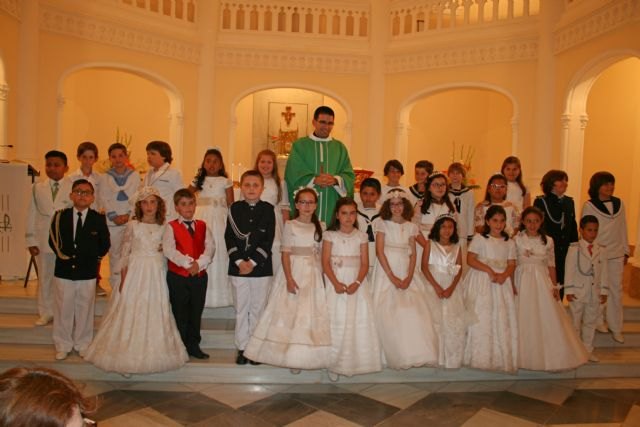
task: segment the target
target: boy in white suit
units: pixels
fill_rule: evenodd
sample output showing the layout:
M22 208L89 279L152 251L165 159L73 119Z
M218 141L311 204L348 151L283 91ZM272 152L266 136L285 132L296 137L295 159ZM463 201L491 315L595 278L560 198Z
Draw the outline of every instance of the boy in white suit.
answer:
M590 354L589 361L598 362L597 356L593 354L593 342L600 305L606 302L609 288L608 279L606 248L596 243L599 225L596 217L592 215L585 215L580 221L580 228L581 238L578 242L570 244L565 263L565 281L564 287L575 329L580 334L586 349Z
M68 172L67 157L63 152L54 150L45 153L45 171L47 178L43 182L35 183L32 189L26 227L26 244L31 255L36 257L38 268L38 307L39 317L35 323L39 326L44 326L53 320L53 303L52 286L55 264L55 255L48 245L50 224L53 216L56 211L70 207L72 203L69 197L73 181L64 175Z

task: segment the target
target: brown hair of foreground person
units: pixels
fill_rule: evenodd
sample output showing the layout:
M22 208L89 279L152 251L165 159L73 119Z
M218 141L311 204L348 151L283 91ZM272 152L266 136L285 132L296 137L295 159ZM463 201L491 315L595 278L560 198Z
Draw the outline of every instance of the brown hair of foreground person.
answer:
M88 399L84 397L74 382L57 371L41 367L15 367L0 374L0 427L62 427L83 426L82 414L93 411L95 407L95 399Z

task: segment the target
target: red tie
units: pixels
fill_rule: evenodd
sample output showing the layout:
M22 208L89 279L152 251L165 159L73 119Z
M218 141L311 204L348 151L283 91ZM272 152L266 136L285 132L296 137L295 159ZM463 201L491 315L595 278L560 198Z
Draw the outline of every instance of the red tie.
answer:
M588 250L591 257L593 254L592 250L593 248L593 244L589 244L588 246Z

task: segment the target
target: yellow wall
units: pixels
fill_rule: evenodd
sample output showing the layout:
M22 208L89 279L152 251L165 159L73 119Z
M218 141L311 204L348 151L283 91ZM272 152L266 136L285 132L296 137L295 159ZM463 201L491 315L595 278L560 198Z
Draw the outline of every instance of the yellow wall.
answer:
M40 35L40 58L38 118L39 126L37 150L41 151L52 148L58 131L58 119L57 96L62 87L62 76L74 67L102 63L113 64L114 70L120 67L139 70L144 75L154 75L174 86L177 90L177 96L183 100L184 110L184 131L182 153L182 170L192 172L197 166L200 154L196 152L196 124L198 88L197 83L197 65L181 62L158 56L110 46L70 37L43 32ZM157 120L156 126L163 131L167 129L167 117L162 117ZM136 110L130 109L131 114L135 114ZM122 110L127 111L127 103Z
M9 87L8 99L7 130L7 140L8 144L16 145L17 131L17 117L16 113L18 98L17 88L18 84L18 54L19 32L19 22L14 18L0 10L0 62L2 63L0 67L4 72L4 83L0 75L0 84L6 83Z
M616 195L626 203L629 232L629 238L634 242L636 234L638 207L640 203L640 185L634 175L640 165L640 58L630 58L611 66L600 75L590 91L587 106L589 121L586 129L585 136L582 188L588 190L589 180L593 173L604 170L612 172L616 178Z
M388 76L386 85L385 144L383 158L388 160L394 156L396 133L400 110L413 98L422 94L430 94L431 90L444 86L451 88L488 87L496 87L512 96L516 105L511 107L519 122L518 129L519 134L518 155L522 161L526 184L531 186L525 171L532 169L532 156L534 148L534 128L533 119L535 99L536 65L530 62L484 65L393 74ZM478 130L479 122L484 123L488 133L484 138L491 136L491 140L502 141L506 138L510 141L510 124L511 114L504 101L505 95L496 95L496 105L484 105L491 111L477 111L472 114L463 114L447 118L453 132L464 132L460 128L466 128L469 122L473 123L470 127ZM511 154L511 150L505 153L504 142L500 142L499 154L495 161L488 147L482 147L477 151L475 164L485 163L484 169L492 171L499 167L505 154ZM451 137L440 139L448 139L438 151L440 158L449 158L451 151ZM449 108L467 110L468 104L473 105L479 100L465 100L465 95L455 101L457 105ZM410 136L416 125L412 113ZM507 124L503 120L505 114L510 115ZM474 91L470 90L459 93L471 95ZM419 160L410 157L414 155L409 153L410 161ZM486 162L480 161L485 157L490 160ZM494 131L489 133L489 123ZM479 176L482 180L487 178Z
M438 93L418 101L412 109L410 120L411 126L410 131L408 157L410 161L405 167L405 183L409 184L413 182L413 166L416 160L427 159L433 162L437 170L446 170L452 160L461 160L460 150L464 145L464 153L469 149L474 151L471 174L479 185L484 186L488 177L500 168L502 160L511 153L512 144L510 123L512 115L512 106L510 100L503 95L493 91L478 89L458 89ZM454 142L456 147L454 155L453 151Z
M130 157L132 162L146 164L145 145L152 140L161 140L168 141L169 135L168 119L169 105L166 93L157 85L133 74L120 71L100 69L85 69L70 75L64 82L63 91L65 102L62 118L61 149L70 155L70 169L78 168L75 153L78 143L87 140L94 142L98 146L101 159L107 159L109 145L115 141L116 129L131 135Z

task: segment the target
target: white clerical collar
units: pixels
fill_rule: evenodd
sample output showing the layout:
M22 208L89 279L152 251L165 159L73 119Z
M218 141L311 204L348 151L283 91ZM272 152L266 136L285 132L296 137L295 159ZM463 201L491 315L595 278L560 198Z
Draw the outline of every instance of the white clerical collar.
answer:
M309 138L315 141L320 142L326 142L331 141L334 139L330 136L329 136L326 138L322 138L315 136L313 133L309 135Z

